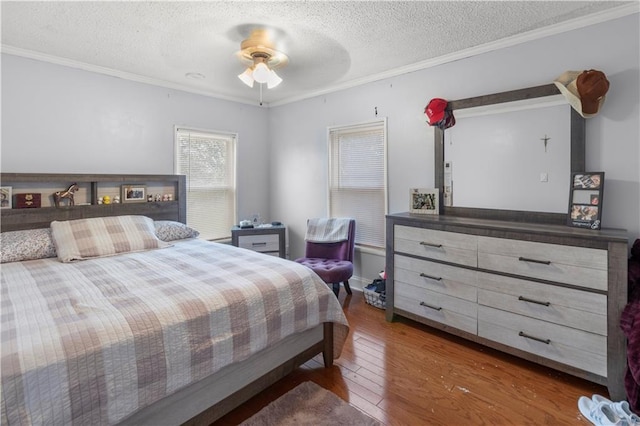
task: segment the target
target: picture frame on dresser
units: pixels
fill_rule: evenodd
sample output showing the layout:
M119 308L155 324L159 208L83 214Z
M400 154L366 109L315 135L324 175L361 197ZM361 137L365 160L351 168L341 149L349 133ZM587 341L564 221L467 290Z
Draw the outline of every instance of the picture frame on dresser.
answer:
M12 187L8 186L4 186L0 187L0 193L1 201L0 208L3 209L11 209L12 207Z
M597 230L601 229L602 206L602 202L604 182L604 172L573 172L571 179L571 185L569 201L569 208L567 222L568 226Z
M425 188L412 188L410 191L410 212L417 214L439 214L439 189L435 188L423 189Z

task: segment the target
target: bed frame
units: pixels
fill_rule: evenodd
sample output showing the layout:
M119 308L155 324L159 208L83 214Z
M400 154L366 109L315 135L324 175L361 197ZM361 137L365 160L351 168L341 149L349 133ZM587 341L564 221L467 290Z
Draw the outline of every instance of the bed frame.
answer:
M18 193L41 193L42 208L0 209L0 226L2 232L17 230L49 227L50 221L135 214L148 216L155 220L173 220L186 223L186 179L184 175L135 175L79 174L3 173L0 177L2 186L11 186L14 197ZM333 366L333 323L325 323L313 329L289 337L275 346L264 350L239 363L228 366L216 373L140 410L124 420L121 424L171 424L208 425L279 380L310 359L322 352L325 368ZM152 194L153 190L173 194L173 201L126 203L105 205L98 203L98 198L107 195L119 195L121 186L130 184L145 185ZM73 206L54 207L53 193L67 187L73 183L78 183L80 190Z

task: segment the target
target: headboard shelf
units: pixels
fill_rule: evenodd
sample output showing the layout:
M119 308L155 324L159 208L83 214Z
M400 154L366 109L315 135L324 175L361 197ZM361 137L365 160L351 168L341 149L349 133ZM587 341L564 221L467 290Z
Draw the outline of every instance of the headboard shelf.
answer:
M56 174L34 173L1 173L0 177L2 186L11 186L14 193L34 191L42 193L43 206L39 208L7 209L0 209L0 227L2 232L17 230L49 227L52 220L69 220L85 218L124 215L144 215L156 220L173 220L186 223L186 177L182 175L144 175L140 174L126 175L96 174ZM121 186L126 184L147 186L152 194L152 189L160 192L167 191L173 194L174 201L103 204L98 204L98 197L104 195L119 195ZM52 206L52 193L66 188L72 183L77 183L82 189L85 200L76 200L76 205L70 207L66 202L58 208Z

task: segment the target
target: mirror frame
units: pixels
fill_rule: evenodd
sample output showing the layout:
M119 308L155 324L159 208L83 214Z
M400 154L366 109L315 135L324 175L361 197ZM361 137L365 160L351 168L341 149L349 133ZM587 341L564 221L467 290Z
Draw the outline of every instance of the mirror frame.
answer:
M443 206L444 182L444 163L445 131L434 126L434 139L435 187L439 189L440 197L440 214L446 215L521 222L537 223L566 224L568 214L557 213L508 210L447 206ZM452 101L448 102L447 109L453 111L469 108L523 100L556 95L561 93L554 83L544 85ZM571 107L570 140L571 145L570 166L570 176L575 172L585 172L585 119Z

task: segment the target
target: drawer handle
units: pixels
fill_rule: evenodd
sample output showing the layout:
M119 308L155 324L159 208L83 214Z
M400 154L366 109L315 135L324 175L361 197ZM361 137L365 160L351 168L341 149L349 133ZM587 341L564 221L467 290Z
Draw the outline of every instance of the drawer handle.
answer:
M523 257L519 257L519 259L517 260L521 261L537 263L541 264L550 265L551 263L550 261L546 261L542 260L532 259Z
M519 332L519 336L523 337L540 342L547 344L550 344L550 339L544 339L529 335L521 331Z
M442 279L442 277L438 277L432 276L429 275L424 273L420 273L420 277L428 278L434 280L441 281Z
M423 241L419 243L420 245L432 247L437 248L441 248L442 246L442 244L429 243L424 241Z
M261 246L265 246L268 244L265 242L256 242L252 243L253 248L254 247Z
M539 301L532 299L526 298L522 296L519 296L518 300L528 302L546 306L550 306L550 302L545 302Z
M430 305L424 302L420 302L420 305L434 310L439 311L443 308L442 307L438 307Z

